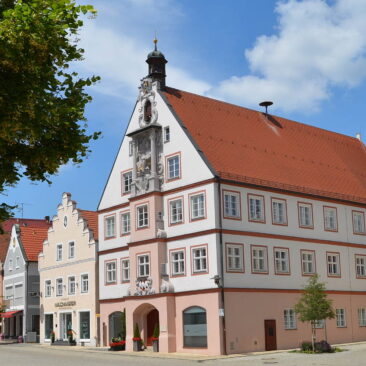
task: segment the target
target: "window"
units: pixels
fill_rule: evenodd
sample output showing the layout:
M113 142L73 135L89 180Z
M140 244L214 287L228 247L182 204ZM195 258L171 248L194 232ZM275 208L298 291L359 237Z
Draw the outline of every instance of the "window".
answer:
M354 211L352 212L353 220L353 229L355 234L365 234L365 220L364 213L359 211Z
M164 128L164 141L165 143L170 141L170 127L168 126Z
M62 278L58 278L57 280L56 278L56 296L63 296L63 280Z
M284 312L284 328L287 330L295 329L297 328L296 323L296 314L294 310L292 309L285 309Z
M75 276L72 276L68 278L68 294L71 295L75 295Z
M122 194L126 194L131 192L132 176L132 171L128 171L130 172L123 173L122 176Z
M51 339L51 334L53 330L53 314L45 314L45 339Z
M132 156L133 154L133 142L131 141L129 141L129 156Z
M254 221L263 222L265 221L264 208L264 197L262 196L252 195L248 195L249 215L249 221Z
M346 327L346 318L345 309L336 309L336 326L339 327Z
M145 205L137 207L137 227L139 228L143 228L148 227L149 222L148 219L148 205Z
M168 180L176 179L180 178L180 157L178 154L167 159L168 171Z
M194 248L192 249L193 267L193 273L198 273L207 272L207 248L205 247L200 247L198 248Z
M289 249L287 248L274 248L275 266L275 273L278 274L288 274L290 273L289 258Z
M240 205L240 195L238 192L224 191L224 217L229 218L236 218L240 219L241 218Z
M16 258L16 269L19 269L20 258L18 255Z
M268 273L267 248L262 246L251 246L252 262L252 272L255 273Z
M6 286L5 289L5 299L8 300L13 299L13 287L12 285L10 286Z
M278 225L287 225L287 216L286 201L281 199L273 198L272 199L272 223Z
M121 231L122 235L126 235L130 233L131 229L130 218L130 212L126 212L128 213L122 213L121 216Z
M111 238L115 237L115 217L114 215L105 218L105 237L107 238Z
M318 329L323 329L325 325L325 320L323 319L319 320L316 320L315 323L315 328Z
M327 231L336 231L338 230L337 223L337 209L334 207L323 206L324 220L324 229Z
M303 203L298 203L298 204L299 226L303 228L313 228L312 206L311 204Z
M207 347L207 323L206 310L200 307L194 306L183 311L183 325L184 347L188 347L193 348L197 347L202 348Z
M183 221L183 208L182 199L177 199L169 202L170 208L170 224L175 224L184 222Z
M69 259L74 258L75 256L75 244L74 242L70 242L69 245Z
M204 218L206 214L205 211L205 196L204 192L199 194L192 195L190 196L191 220L192 220L201 219L199 218Z
M338 253L333 253L327 252L327 260L328 276L340 276L340 254Z
M116 261L114 260L112 261L106 262L106 282L107 284L111 284L116 283Z
M152 113L152 106L150 100L146 100L144 107L144 120L145 122L149 122L151 121Z
M122 282L129 282L130 280L130 263L129 259L123 259L121 260L122 278Z
M9 271L12 271L13 269L13 260L11 259L9 259Z
M180 251L175 251L171 252L171 262L172 268L171 266L172 274L173 276L182 275L186 274L185 273L185 254L184 250L178 250Z
M62 244L58 244L56 248L56 259L57 261L61 261L62 259Z
M46 280L45 283L45 297L51 297L51 280Z
M366 326L366 309L364 308L359 308L358 311L358 316L359 326Z
M146 255L139 255L138 258L138 276L141 277L146 277L150 275L150 257L147 253Z
M89 287L89 281L88 274L82 274L81 277L81 293L88 293Z
M232 244L227 243L226 246L227 269L227 271L238 272L244 272L243 253L243 245L241 244Z
M90 338L90 312L86 311L87 312L81 312L79 313L80 325L79 324L80 330L80 339L85 340L89 340Z
M366 256L362 255L357 255L355 256L356 270L356 277L359 278L365 278L366 276Z
M308 251L302 250L301 253L302 273L304 275L311 275L315 274L315 252L313 251Z

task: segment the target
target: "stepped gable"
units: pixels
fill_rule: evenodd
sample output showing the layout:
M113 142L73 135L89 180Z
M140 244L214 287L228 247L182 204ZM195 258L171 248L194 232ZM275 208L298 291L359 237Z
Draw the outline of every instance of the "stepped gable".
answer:
M202 151L217 174L223 179L277 189L326 197L366 204L366 149L364 144L355 138L278 117L216 100L171 88L167 88L162 93L173 111L178 117L190 136Z
M80 209L78 210L82 217L86 220L89 227L93 232L93 236L95 240L98 240L98 213L93 211L83 210Z

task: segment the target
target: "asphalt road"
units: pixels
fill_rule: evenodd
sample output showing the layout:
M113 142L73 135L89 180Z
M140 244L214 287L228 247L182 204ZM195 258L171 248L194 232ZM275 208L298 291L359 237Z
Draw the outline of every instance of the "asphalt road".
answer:
M91 352L86 349L80 350L61 347L44 347L36 345L15 344L13 345L0 345L0 366L93 366L127 365L130 366L147 365L172 366L191 365L202 363L206 365L251 366L276 365L281 366L366 366L366 344L351 345L341 347L347 351L332 354L310 355L284 352L271 354L267 353L263 354L212 360L190 360L184 359L132 356L118 352L109 352L97 351Z

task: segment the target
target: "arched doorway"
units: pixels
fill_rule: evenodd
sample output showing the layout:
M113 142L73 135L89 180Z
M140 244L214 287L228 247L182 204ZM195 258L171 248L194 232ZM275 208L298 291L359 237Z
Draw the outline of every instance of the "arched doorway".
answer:
M156 325L159 325L159 311L151 304L146 303L142 304L135 309L133 313L133 324L138 323L141 334L142 339L143 339L146 346L152 346L152 341L154 329Z
M152 346L152 341L154 330L156 326L159 326L159 313L157 309L152 309L147 315L147 337L146 342L147 346Z

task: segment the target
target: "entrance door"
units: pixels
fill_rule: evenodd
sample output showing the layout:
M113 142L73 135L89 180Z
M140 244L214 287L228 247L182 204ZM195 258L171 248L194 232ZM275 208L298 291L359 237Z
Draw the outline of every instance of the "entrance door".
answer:
M266 320L264 321L265 329L265 349L266 351L275 350L277 349L276 336L276 321L274 320Z
M70 313L62 313L61 316L60 336L63 340L68 340L67 332L72 329L72 314Z
M152 341L153 333L155 326L159 324L159 313L157 309L152 309L147 315L147 346L151 346L152 345Z

